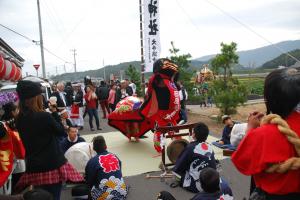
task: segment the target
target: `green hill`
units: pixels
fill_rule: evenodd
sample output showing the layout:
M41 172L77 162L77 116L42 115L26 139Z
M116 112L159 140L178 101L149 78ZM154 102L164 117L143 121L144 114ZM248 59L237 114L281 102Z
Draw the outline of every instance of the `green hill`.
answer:
M249 68L257 68L261 66L266 62L279 56L282 52L275 48L274 45L276 46L285 52L287 52L292 51L296 49L300 49L300 40L295 40L291 41L284 41L277 43L273 45L269 45L262 47L254 49L243 51L238 51L237 53L239 56L239 63L243 66ZM209 55L198 58L197 60L201 61L205 61L213 58L216 55Z
M110 74L114 74L115 77L116 75L118 79L121 79L121 73L123 78L129 78L125 76L125 72L129 66L129 65L133 65L140 73L141 70L140 65L141 61L133 61L131 62L126 62L115 65L109 65L99 69L95 70L90 70L82 72L72 73L67 73L55 76L51 78L52 80L57 81L74 81L83 80L84 76L89 76L95 78L104 78L104 68L107 81L109 78ZM188 71L194 71L200 69L203 65L209 63L195 60L191 60L191 65L188 69ZM149 73L145 73L145 78L149 77L152 73L150 71Z
M278 67L279 66L284 66L288 67L295 64L296 62L296 60L285 54L281 54L281 55L263 64L261 68L266 69L273 69ZM300 60L300 49L295 49L297 50L290 51L289 54L291 54L291 55L299 60Z

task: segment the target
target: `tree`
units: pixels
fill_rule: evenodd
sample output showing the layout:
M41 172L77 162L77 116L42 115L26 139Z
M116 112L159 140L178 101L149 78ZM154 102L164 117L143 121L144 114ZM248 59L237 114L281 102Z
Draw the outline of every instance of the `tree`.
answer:
M141 83L140 74L137 70L133 65L129 65L128 69L126 69L125 73L129 78L132 82L136 84L136 92L138 96L141 96L142 94L141 87Z
M180 50L175 47L174 42L171 42L171 47L173 48L169 49L171 55L169 59L173 61L179 67L180 81L182 81L183 84L189 94L189 97L192 93L193 84L191 81L192 73L188 71L188 69L190 66L191 61L189 60L192 56L189 53L187 54L178 55L180 51Z
M222 74L212 82L211 86L210 93L216 105L220 110L222 114L232 114L236 112L236 107L240 104L242 104L246 102L248 94L247 88L238 81L238 79L232 77L232 69L238 62L239 57L236 53L237 47L236 43L232 42L231 44L227 44L221 43L221 54L216 55L216 56L211 62L212 68L215 74Z

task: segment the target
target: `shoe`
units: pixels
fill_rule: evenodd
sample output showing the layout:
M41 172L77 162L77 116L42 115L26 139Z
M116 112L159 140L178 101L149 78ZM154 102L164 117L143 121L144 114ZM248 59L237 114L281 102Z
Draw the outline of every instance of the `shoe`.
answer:
M98 130L102 130L99 126L97 129Z
M95 131L95 129L93 128L91 128L91 131Z

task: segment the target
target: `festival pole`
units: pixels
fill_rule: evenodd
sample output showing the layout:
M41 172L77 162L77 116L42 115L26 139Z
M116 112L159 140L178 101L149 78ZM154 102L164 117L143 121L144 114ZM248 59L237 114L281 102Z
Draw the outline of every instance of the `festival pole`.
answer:
M142 85L141 83L142 89L141 94L144 95L145 95L145 75L144 77L145 69L144 55L143 38L143 19L142 4L142 0L139 0L139 4L140 18L140 36L141 52L141 81Z

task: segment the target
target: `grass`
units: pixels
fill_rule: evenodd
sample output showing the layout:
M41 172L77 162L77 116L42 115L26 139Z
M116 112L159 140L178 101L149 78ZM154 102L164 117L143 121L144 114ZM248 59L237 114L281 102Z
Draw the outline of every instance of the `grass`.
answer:
M259 95L263 95L264 83L264 78L252 78L247 77L243 78L240 78L238 79L240 83L245 84L250 94Z

